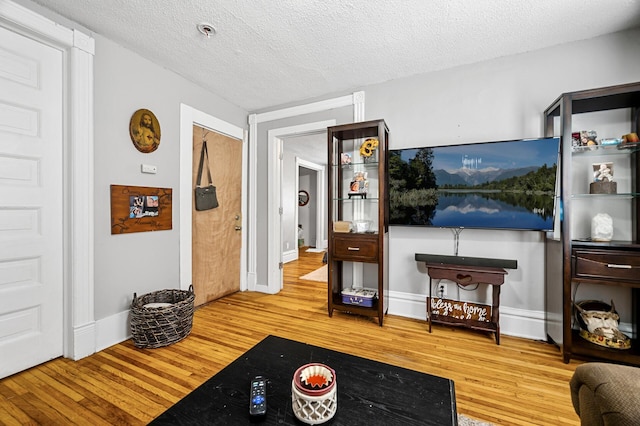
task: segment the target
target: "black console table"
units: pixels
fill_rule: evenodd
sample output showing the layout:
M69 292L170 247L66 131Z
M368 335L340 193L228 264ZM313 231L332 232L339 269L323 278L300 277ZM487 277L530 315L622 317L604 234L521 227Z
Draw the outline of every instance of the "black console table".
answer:
M495 333L496 343L500 344L499 310L500 298L500 287L504 282L504 277L507 273L506 269L517 269L517 260L512 260L454 256L435 255L416 253L415 260L426 264L429 277L429 295L427 299L427 318L429 326L429 332L431 333L433 323L437 323L458 326L462 326L478 330L487 331ZM444 315L437 315L432 312L432 283L433 279L446 279L465 287L472 284L488 284L492 286L492 309L490 321L483 321L471 319L462 319Z

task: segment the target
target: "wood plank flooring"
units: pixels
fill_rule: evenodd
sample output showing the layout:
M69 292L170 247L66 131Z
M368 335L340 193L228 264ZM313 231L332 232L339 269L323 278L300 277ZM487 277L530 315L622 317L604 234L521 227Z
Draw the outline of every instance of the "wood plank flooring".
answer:
M579 361L563 364L558 348L546 343L502 335L500 347L489 334L435 325L432 335L428 333L426 322L388 315L380 328L376 320L337 312L329 319L327 312L327 289L325 283L299 280L301 276L322 266L322 253L306 253L302 248L299 260L285 264L283 291L275 295L248 292L232 294L195 310L193 332L183 341L164 348L143 350L135 348L130 340L113 346L79 361L60 358L0 380L0 424L7 425L137 425L146 424L265 337L271 334L448 378L454 380L458 411L470 417L502 425L579 425L579 420L572 408L568 382Z

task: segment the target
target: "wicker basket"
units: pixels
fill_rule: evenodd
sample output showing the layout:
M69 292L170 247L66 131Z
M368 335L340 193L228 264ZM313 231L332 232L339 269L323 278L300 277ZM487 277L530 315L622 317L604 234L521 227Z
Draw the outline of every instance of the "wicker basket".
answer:
M133 343L137 348L156 348L166 346L177 342L185 338L190 332L192 328L194 307L194 298L193 285L188 291L171 289L157 291L138 297L135 293L131 305L131 318L130 325ZM147 308L143 306L150 303L168 303L172 305L156 308Z

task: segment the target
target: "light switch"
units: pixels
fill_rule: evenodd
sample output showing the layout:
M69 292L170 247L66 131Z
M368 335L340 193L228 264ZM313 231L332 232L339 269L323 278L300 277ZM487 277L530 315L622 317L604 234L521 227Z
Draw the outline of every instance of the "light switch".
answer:
M156 174L157 172L157 166L153 165L142 164L141 167L142 174L143 173Z

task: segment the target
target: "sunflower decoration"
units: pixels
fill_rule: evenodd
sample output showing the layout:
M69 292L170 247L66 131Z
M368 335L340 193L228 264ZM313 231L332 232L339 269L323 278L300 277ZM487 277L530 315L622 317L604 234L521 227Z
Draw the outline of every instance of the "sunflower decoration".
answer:
M379 142L378 139L372 138L367 138L362 144L359 151L361 156L367 158L372 156L378 146Z

